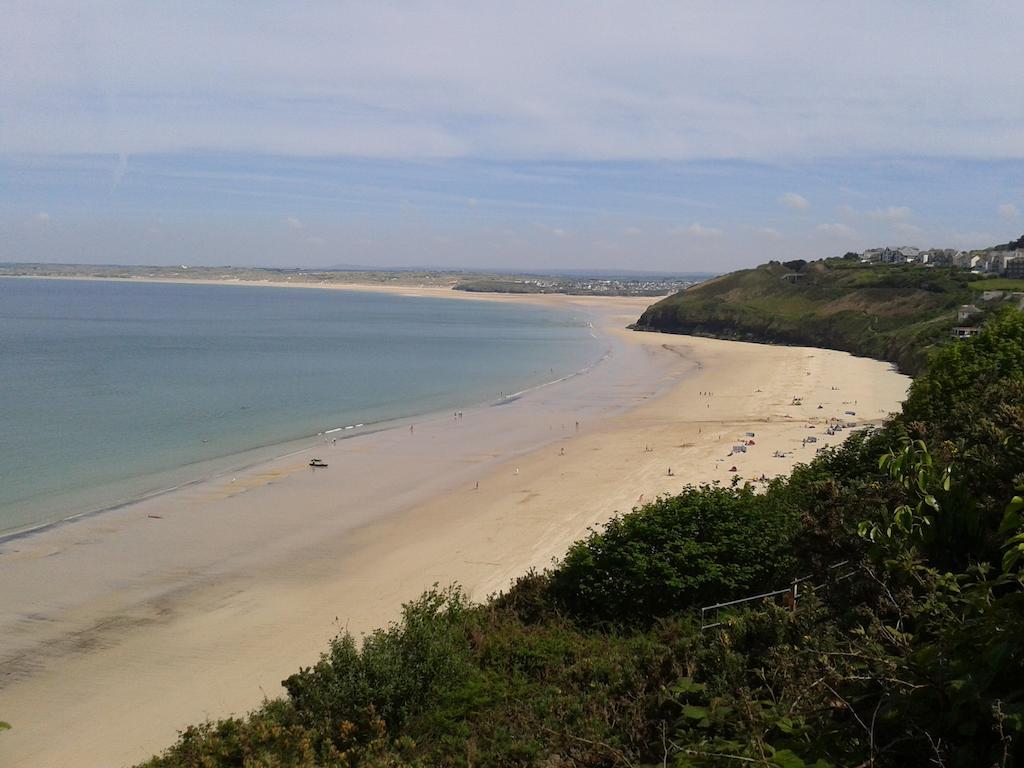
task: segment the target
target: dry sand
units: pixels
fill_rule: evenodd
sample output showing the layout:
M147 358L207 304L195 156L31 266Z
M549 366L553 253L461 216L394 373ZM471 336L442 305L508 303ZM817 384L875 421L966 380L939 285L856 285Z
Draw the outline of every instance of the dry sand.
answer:
M245 712L279 691L279 680L316 658L340 627L363 633L396 618L401 604L434 583L460 582L476 599L503 588L528 568L546 566L594 524L688 483L779 475L850 432L824 435L829 418L874 425L899 406L909 381L886 364L830 351L622 331L647 301L556 297L526 298L587 308L608 340L610 355L586 375L531 392L511 402L466 408L462 420L447 414L358 438L278 460L0 544L0 716L15 727L0 736L0 764L7 766L118 766L138 761L173 741L177 729L204 718ZM746 454L727 456L747 431L756 433ZM314 454L331 464L322 471L306 466ZM451 295L442 289L402 290L421 295Z

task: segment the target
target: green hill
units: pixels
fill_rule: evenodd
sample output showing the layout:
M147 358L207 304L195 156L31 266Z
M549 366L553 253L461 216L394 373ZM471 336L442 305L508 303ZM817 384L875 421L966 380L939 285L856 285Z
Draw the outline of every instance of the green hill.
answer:
M948 337L950 327L956 324L955 308L978 298L967 285L977 278L964 270L928 268L916 265L873 266L842 258L811 262L774 262L716 278L664 299L648 308L637 322L637 329L711 336L752 341L825 347L891 361L911 375L921 370L928 350Z

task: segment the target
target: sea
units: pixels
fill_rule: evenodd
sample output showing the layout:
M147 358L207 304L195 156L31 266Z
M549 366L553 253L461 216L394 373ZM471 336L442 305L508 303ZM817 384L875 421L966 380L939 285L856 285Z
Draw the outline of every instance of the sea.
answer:
M486 404L587 368L605 352L584 315L540 306L336 290L253 286L0 278L0 535L17 532L109 508L334 439L346 439L412 419Z

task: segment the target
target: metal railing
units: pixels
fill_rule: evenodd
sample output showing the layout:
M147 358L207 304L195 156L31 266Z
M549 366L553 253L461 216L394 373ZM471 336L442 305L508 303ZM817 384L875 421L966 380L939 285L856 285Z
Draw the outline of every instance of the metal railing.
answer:
M701 608L701 631L720 626L725 622L719 621L708 623L708 613L712 614L711 618L716 620L718 612L723 609L736 606L755 601L761 601L789 594L790 605L795 609L796 603L805 592L813 593L826 586L827 583L809 586L801 590L801 586L813 577L805 576L793 580L788 587L707 606ZM850 564L845 560L826 567L829 572ZM838 581L848 578L853 575L853 571L848 572L830 581Z

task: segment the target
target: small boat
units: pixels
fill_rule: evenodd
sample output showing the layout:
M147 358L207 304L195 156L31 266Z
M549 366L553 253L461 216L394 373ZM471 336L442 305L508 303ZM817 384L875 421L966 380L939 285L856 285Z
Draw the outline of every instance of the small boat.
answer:
M328 464L322 460L317 458L310 459L309 465L310 467L319 468L324 468L328 466Z

